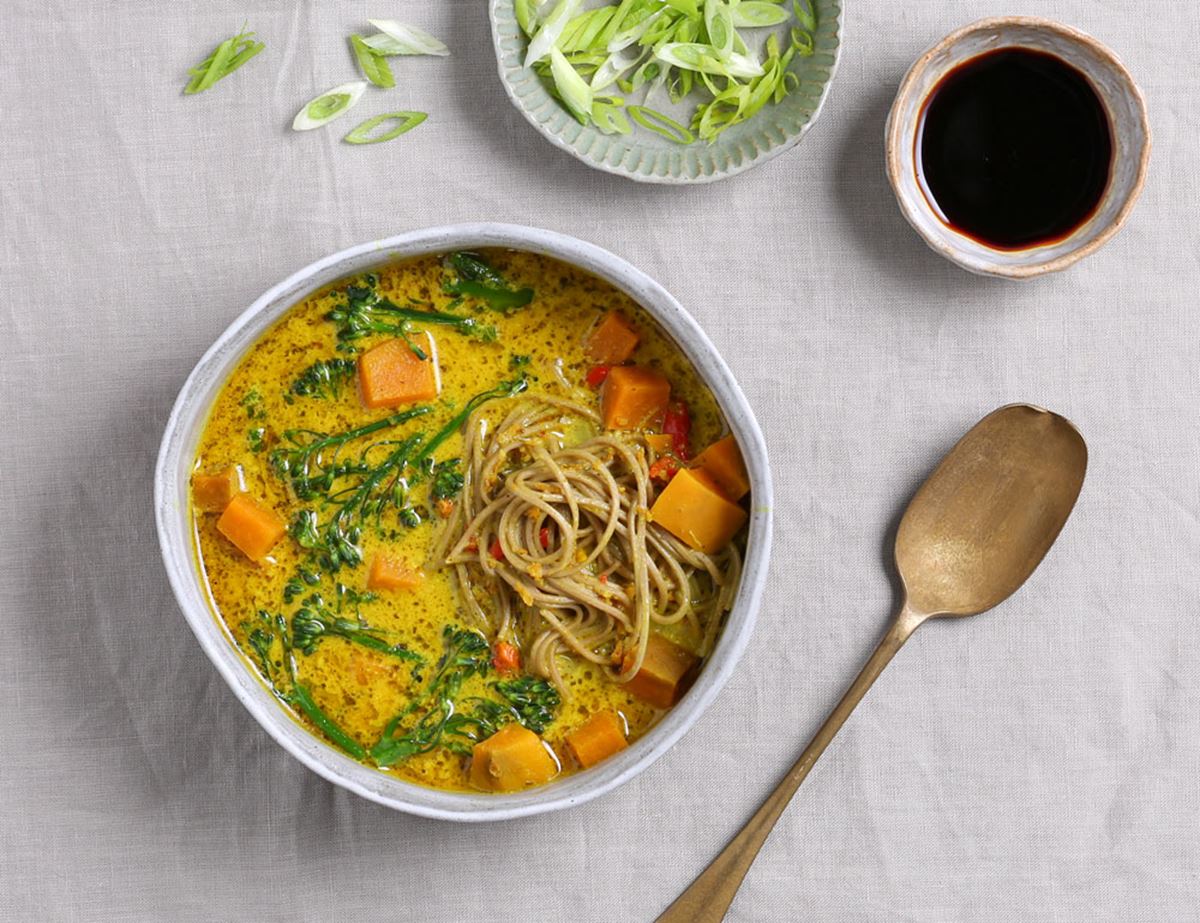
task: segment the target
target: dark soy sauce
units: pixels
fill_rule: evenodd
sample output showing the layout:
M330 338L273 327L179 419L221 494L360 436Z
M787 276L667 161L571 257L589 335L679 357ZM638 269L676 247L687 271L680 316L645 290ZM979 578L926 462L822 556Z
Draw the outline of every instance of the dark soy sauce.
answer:
M916 140L918 177L933 207L951 227L995 249L1017 250L1053 242L1067 236L1091 216L1103 196L1110 174L1113 145L1106 109L1089 81L1080 71L1053 55L1022 48L1005 48L972 58L945 74L925 100Z

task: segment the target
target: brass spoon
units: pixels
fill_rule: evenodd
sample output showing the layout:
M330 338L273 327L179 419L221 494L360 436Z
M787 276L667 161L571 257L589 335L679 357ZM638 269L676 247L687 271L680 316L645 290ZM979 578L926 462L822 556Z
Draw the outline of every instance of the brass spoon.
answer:
M929 618L976 615L999 605L1025 582L1054 542L1075 504L1086 472L1087 452L1083 438L1069 421L1058 415L1030 405L1016 404L1000 408L981 420L955 445L912 499L899 526L894 555L906 595L895 620L854 682L786 776L737 835L694 882L660 916L656 923L718 923L723 919L743 879L767 837L809 771L878 676L917 627Z

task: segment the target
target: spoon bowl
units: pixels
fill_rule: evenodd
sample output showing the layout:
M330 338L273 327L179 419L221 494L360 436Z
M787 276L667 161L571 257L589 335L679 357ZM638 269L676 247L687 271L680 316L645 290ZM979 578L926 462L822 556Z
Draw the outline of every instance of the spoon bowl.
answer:
M982 613L1004 601L1026 581L1057 538L1078 497L1087 467L1087 447L1077 429L1064 417L1031 405L1015 404L998 409L979 422L949 452L911 500L898 529L894 558L906 591L909 610L926 617L964 616Z

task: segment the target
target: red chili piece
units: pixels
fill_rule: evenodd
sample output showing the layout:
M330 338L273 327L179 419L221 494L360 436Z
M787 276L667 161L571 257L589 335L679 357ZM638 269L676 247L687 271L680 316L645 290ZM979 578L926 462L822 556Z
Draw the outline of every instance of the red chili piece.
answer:
M690 458L690 434L692 423L687 406L683 401L671 403L664 415L662 428L663 433L672 436L674 453L679 459L684 460Z
M607 378L612 367L611 365L598 365L590 369L586 376L586 382L588 386L594 389L599 388Z

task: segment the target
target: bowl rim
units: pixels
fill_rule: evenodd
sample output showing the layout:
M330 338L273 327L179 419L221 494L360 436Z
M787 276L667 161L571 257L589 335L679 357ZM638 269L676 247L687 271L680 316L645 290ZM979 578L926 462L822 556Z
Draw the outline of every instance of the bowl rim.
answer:
M153 501L160 552L176 602L204 652L246 710L281 747L318 775L367 799L402 812L425 817L466 822L502 820L563 809L599 797L644 771L683 736L713 701L734 670L751 636L766 580L772 534L773 491L765 441L750 406L722 357L691 315L657 282L627 261L595 245L561 233L526 226L496 223L469 223L424 228L353 246L312 262L267 290L225 328L186 377L166 424L155 467ZM208 600L196 563L186 505L181 511L179 500L211 403L249 347L300 299L330 282L382 263L455 249L490 246L526 250L559 259L597 275L635 299L692 362L745 451L753 498L746 555L737 596L712 654L690 691L638 741L602 764L526 792L504 795L453 793L400 780L351 759L299 724L283 709L244 660Z
M1026 279L1065 269L1102 247L1123 227L1137 202L1144 187L1152 145L1152 134L1144 95L1128 69L1113 50L1093 36L1077 28L1045 17L1012 15L981 18L956 29L926 49L909 68L899 86L885 125L885 157L888 179L900 208L908 222L931 249L960 266L974 272L1015 279ZM916 83L925 73L932 59L971 34L1013 26L1052 32L1086 47L1099 57L1119 78L1134 104L1144 139L1140 152L1133 184L1116 214L1092 239L1055 258L1022 265L990 264L984 267L966 260L957 248L926 233L916 219L917 213L932 212L927 203L923 206L913 201L901 187L900 151L906 137L911 135L916 126L909 121L901 122L896 113L914 92Z
M800 130L783 141L723 169L695 176L641 173L618 164L592 158L577 150L567 141L538 121L519 98L506 73L501 38L498 30L497 9L501 4L512 5L512 0L488 0L488 16L498 77L511 104L543 138L591 168L643 183L662 185L696 185L712 183L741 174L789 151L800 143L821 116L837 74L845 41L846 18L844 12L844 0L837 0L837 13L835 17L835 32L836 44L831 53L833 59L811 115Z

